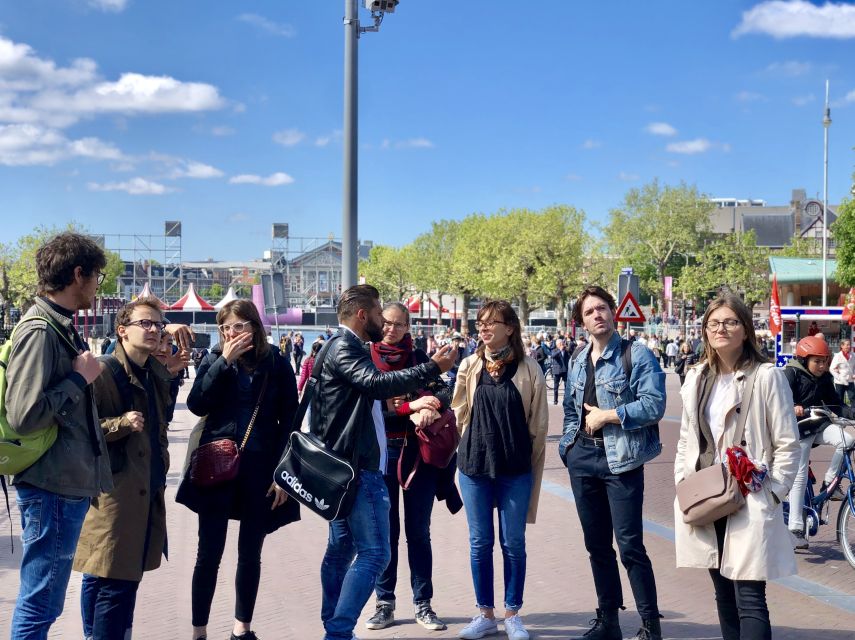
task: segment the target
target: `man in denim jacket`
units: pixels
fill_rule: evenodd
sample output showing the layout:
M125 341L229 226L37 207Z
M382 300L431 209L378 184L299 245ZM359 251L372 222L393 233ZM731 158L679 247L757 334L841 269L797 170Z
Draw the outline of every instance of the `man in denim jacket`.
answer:
M642 622L636 639L657 640L662 639L653 569L643 543L642 509L644 485L643 465L661 453L658 424L665 411L665 376L651 351L641 344L624 341L615 330L614 317L616 307L614 298L599 286L590 286L581 293L574 308L574 320L589 332L591 340L571 361L564 401L565 418L558 452L568 469L586 547L589 553L598 600L596 619L584 637L588 640L623 640L617 613L623 605L621 584L612 539L614 534Z

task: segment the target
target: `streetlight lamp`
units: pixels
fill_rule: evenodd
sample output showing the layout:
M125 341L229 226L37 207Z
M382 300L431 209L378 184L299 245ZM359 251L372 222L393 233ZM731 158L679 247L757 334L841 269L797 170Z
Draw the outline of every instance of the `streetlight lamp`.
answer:
M827 307L827 250L828 234L827 223L828 191L828 140L829 128L831 123L829 103L829 83L827 79L826 84L826 93L825 108L823 120L824 136L824 184L823 207L823 242L822 247L823 258L822 263L823 267L822 272L822 306Z
M358 18L358 0L345 0L344 80L344 112L343 135L344 160L343 173L343 218L342 241L342 289L347 288L356 284L357 276L357 261L358 175L358 40L361 33L378 31L385 13L393 13L399 0L363 0L365 8L371 11L373 26L361 27Z

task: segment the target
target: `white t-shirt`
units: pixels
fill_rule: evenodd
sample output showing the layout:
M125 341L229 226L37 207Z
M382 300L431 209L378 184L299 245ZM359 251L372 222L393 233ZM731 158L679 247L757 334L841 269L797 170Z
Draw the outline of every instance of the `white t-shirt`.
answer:
M715 462L721 462L720 443L725 427L725 421L728 410L734 406L735 396L734 372L729 374L721 374L717 376L705 409L705 417L709 425L714 439L715 457Z

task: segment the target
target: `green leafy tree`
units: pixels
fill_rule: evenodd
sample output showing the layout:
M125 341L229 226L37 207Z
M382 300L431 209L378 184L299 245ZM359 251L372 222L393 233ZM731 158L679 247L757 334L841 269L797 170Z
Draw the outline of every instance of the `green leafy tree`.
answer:
M452 258L449 268L449 292L462 296L464 309L468 309L472 298L488 295L487 273L492 266L493 258L492 252L497 246L486 235L488 231L489 217L482 213L474 213L461 220L456 229L456 241Z
M399 248L383 245L376 245L371 249L368 259L360 262L359 267L359 272L366 282L376 287L380 293L383 300L390 300L399 301L404 299L408 292L412 290L412 281L411 274L414 266L411 249L407 248Z
M110 251L106 251L107 264L104 271L106 277L99 290L100 294L105 295L117 295L119 287L119 279L124 271L124 262L118 253Z
M836 279L838 283L844 286L850 286L855 285L855 200L847 199L839 207L837 211L838 218L830 228L834 236L837 246L837 260Z
M684 268L677 284L677 290L681 292L688 298L705 301L720 291L726 289L738 294L751 306L769 298L768 269L768 251L756 245L756 233L752 230L748 232L728 234L709 244L697 255L696 264Z
M626 194L622 206L611 211L610 220L604 231L610 255L623 257L624 266L632 266L639 277L641 286L658 298L657 308L662 308L663 279L675 254L685 253L696 254L710 230L710 215L713 209L713 204L694 187L682 183L678 186L660 186L659 181L655 180L640 188L633 188Z
M433 291L437 292L440 301L445 293L454 293L452 284L451 267L455 250L458 240L458 235L461 223L457 221L441 220L432 223L430 231L417 236L411 244L406 247L414 262L413 267L410 272L412 284L417 291L429 294ZM438 320L442 320L442 304L438 311Z

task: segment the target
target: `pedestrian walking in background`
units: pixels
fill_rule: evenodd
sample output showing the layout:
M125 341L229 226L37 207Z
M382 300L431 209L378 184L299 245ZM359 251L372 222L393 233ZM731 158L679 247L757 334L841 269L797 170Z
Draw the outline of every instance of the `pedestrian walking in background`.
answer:
M560 338L556 340L556 347L551 353L551 370L553 378L553 383L554 397L553 404L558 405L559 384L563 381L566 395L566 390L568 367L571 353L567 350L565 340Z
M159 301L153 298L138 298L120 309L116 317L117 339L112 364L107 364L92 385L114 479L114 490L94 498L85 519L73 563L74 570L82 572L81 607L84 637L91 640L119 640L130 637L138 588L144 573L158 568L167 547L165 488L169 461L167 428L174 404L170 389L173 376L154 356L161 346L161 333L166 327ZM183 374L183 363L179 358L177 375Z
M680 346L674 367L674 371L678 374L682 388L687 374L690 368L697 363L697 357L695 351L693 350L689 341L683 341Z
M280 336L279 345L279 350L281 355L285 358L287 362L291 363L292 349L292 338L289 332Z
M194 640L207 637L207 626L221 559L225 548L229 519L239 520L238 557L235 581L235 614L231 639L257 640L251 628L260 579L262 546L266 535L299 518L299 505L272 481L273 473L284 451L297 407L296 379L290 364L267 342L265 330L255 306L248 300L235 300L226 304L217 314L220 342L202 364L187 400L187 407L198 416L205 416L199 447L224 438L243 444L237 478L209 487L198 487L191 481L189 469L184 475L175 500L198 513L198 550L192 581L192 620Z
M665 376L652 352L638 340L634 344L622 339L615 330L614 319L616 308L614 298L599 286L589 286L580 295L574 308L574 320L588 331L590 342L573 361L568 380L569 393L565 393L563 435L559 443L559 454L568 469L576 506L591 564L597 596L596 618L591 628L583 637L589 640L623 640L617 612L623 607L622 589L612 540L614 536L643 623L636 636L637 640L662 640L655 579L651 562L644 546L642 512L644 493L644 465L661 453L658 424L665 411Z
M377 580L375 590L377 601L375 613L366 623L368 629L382 629L394 623L398 566L398 544L401 528L399 505L401 492L399 477L407 484L403 494L404 528L406 533L407 555L416 621L427 630L444 630L446 625L433 610L431 602L434 593L432 576L433 560L430 532L431 516L435 498L446 500L450 510L454 512L462 507L454 481L456 457L443 469L424 463L420 458L416 427L423 428L440 418L440 412L448 410L451 399L451 388L438 376L417 392L384 400L383 406L387 451L387 462L384 479L390 499L390 561ZM388 303L383 310L383 339L371 345L372 361L381 372L398 371L430 361L426 354L415 347L409 331L410 314L402 303Z
M471 570L479 613L457 636L464 639L477 639L497 632L493 584L494 510L498 512L500 545L504 562L504 628L510 640L525 640L530 637L519 614L522 607L526 573L525 524L535 522L545 457L545 442L548 425L546 386L540 365L525 353L521 338L520 320L508 301L490 301L478 311L476 327L482 341L475 354L465 359L459 369L452 404L462 438L458 451L458 476L469 528Z
M851 342L845 339L840 341L840 351L834 355L830 367L830 371L834 379L834 383L836 391L842 402L851 406L855 405L855 358L851 351Z
M674 469L675 485L697 471L725 461L727 448L740 445L754 465L763 465L745 498L746 504L739 510L706 526L692 526L684 523L677 500L674 507L677 567L708 568L713 582L722 638L726 640L770 640L772 635L766 596L766 582L796 573L795 561L781 506L796 476L799 455L798 434L791 393L783 372L766 361L757 347L751 311L737 295L728 294L711 302L704 315L702 326L706 335L704 361L689 371L681 393L684 407ZM744 432L740 437L736 432L740 415L744 421Z
M312 345L309 357L304 360L301 367L299 380L297 386L298 396L302 396L303 390L311 375L317 355L323 346L325 341L315 341Z
M305 355L304 340L301 332L297 332L294 336L292 343L292 347L294 364L294 371L300 371L301 363Z
M666 362L665 367L676 367L676 359L680 351L680 347L676 340L669 340L665 348Z
M373 363L367 341L380 342L383 338L383 314L377 289L369 285L356 285L344 291L339 300L338 315L341 325L324 357L317 390L311 402L310 430L334 452L353 462L358 472L358 483L352 507L347 517L330 522L328 542L321 568L322 598L321 618L325 629L324 640L351 640L358 617L375 587L376 581L390 560L389 523L390 501L383 474L387 466L386 436L380 401L416 391L428 385L453 365L456 354L449 345L440 349L430 362L395 371L381 372Z

